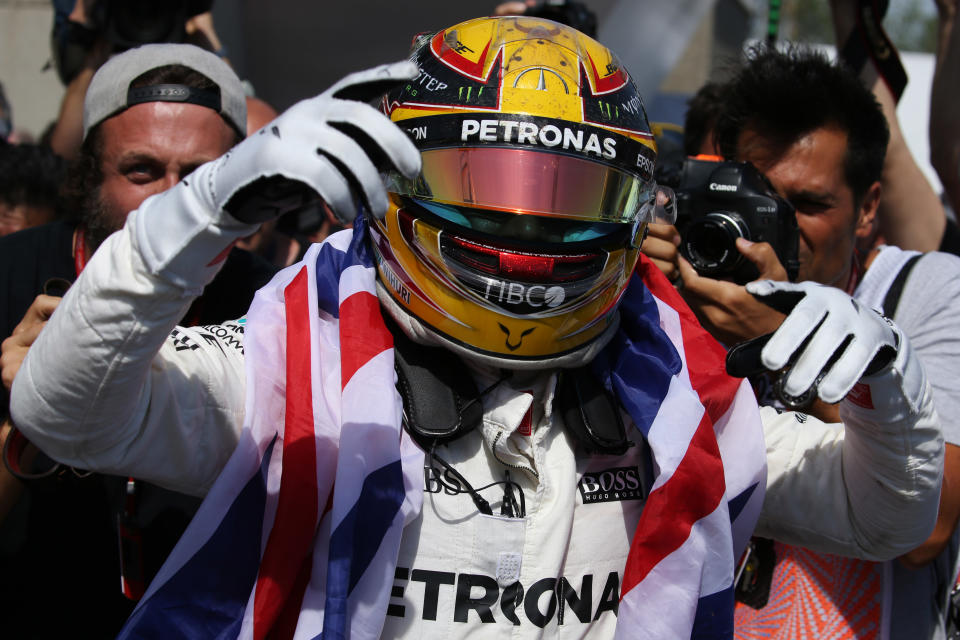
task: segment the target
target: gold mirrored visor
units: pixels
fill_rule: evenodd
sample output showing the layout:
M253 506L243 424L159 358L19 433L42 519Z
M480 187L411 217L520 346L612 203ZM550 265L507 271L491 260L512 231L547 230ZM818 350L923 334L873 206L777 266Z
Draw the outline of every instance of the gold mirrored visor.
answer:
M423 169L417 179L411 181L396 173L387 176L387 190L406 196L440 203L502 211L606 222L635 223L639 221L672 222L672 212L657 203L665 202L664 189L649 181L601 163L561 153L505 147L456 147L429 149L422 153ZM672 192L666 200L673 201Z

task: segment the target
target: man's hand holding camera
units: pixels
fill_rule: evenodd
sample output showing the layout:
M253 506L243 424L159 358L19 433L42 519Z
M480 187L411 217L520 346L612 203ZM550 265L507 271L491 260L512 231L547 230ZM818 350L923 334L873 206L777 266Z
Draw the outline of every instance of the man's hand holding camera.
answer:
M681 238L676 228L670 225L651 224L641 249L681 292L687 302L697 315L702 325L713 335L726 344L731 345L775 331L783 321L785 316L757 300L739 284L702 275L680 253ZM741 238L736 241L736 248L759 272L759 279L776 280L787 280L787 273L770 244L765 242L753 243Z
M647 235L643 242L641 250L667 277L676 286L682 289L683 285L680 274L679 265L680 254L679 247L681 240L679 233L673 225L650 223L647 228Z
M767 178L748 162L720 161L712 156L687 157L674 179L677 199L677 228L652 224L642 249L679 289L707 331L722 342L731 345L772 332L781 324L784 316L754 299L741 285L757 279L795 280L799 264L799 231L793 206L775 191Z
M677 256L677 269L683 284L682 295L697 315L701 323L712 335L725 344L731 345L775 331L785 319L784 315L759 301L740 284L723 280L718 280L699 274L683 256ZM758 279L786 281L787 275L774 250L767 242L753 243L739 237L736 241L736 247L745 258L755 265L760 274Z

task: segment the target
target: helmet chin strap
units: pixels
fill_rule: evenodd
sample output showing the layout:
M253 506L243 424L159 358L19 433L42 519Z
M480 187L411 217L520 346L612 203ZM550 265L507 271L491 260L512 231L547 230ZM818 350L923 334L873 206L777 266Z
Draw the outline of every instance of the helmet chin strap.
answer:
M591 342L576 350L555 356L532 360L520 360L480 353L445 338L423 325L419 320L408 313L396 302L378 279L376 284L378 296L381 304L404 333L413 341L421 345L442 347L462 358L483 367L521 371L579 367L591 362L612 338L619 326L619 314L614 314L613 320L604 332Z

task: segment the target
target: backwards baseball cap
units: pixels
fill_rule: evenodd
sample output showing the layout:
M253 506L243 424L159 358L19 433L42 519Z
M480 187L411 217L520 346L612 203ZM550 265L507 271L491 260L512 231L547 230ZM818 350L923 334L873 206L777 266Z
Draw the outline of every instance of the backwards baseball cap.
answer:
M240 81L234 71L219 57L197 46L186 44L150 44L128 50L113 57L100 67L93 78L85 96L83 119L83 136L85 140L91 129L106 119L134 105L149 102L177 102L195 104L215 110L243 137L246 130L246 97ZM161 84L136 88L129 87L133 80L147 72L168 65L181 65L202 74L216 85L214 89L203 90L179 84Z

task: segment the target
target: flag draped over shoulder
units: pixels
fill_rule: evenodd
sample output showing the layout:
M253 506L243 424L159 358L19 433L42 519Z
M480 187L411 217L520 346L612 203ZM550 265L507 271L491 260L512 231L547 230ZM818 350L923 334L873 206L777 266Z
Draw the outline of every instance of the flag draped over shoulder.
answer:
M766 478L765 449L758 407L750 383L725 374L725 349L702 328L682 298L657 267L643 256L621 306L621 331L604 352L617 395L649 443L657 469L654 485L644 505L623 575L617 631L617 638L692 639L733 638L734 578L736 564L751 535L762 507ZM658 336L666 335L673 350Z
M384 324L375 294L375 278L362 219L354 230L342 232L311 248L302 262L280 272L257 296L248 314L244 339L247 377L246 419L237 448L188 529L122 631L120 638L378 638L384 621L403 527L419 515L423 489L423 455L401 428L402 404L394 385L392 338ZM620 400L650 443L658 475L641 516L624 572L617 635L626 638L732 638L734 563L754 526L764 494L764 450L756 404L749 386L723 373L723 349L705 333L668 282L648 263L642 263L624 298L620 332L595 364L609 376Z
M239 445L182 538L124 628L120 638L316 638L377 638L386 612L402 527L419 513L423 482L423 455L401 428L402 405L394 386L393 340L381 317L376 296L374 272L362 227L357 233L340 233L311 248L302 262L282 271L256 297L247 316L244 339L247 386L246 418Z

